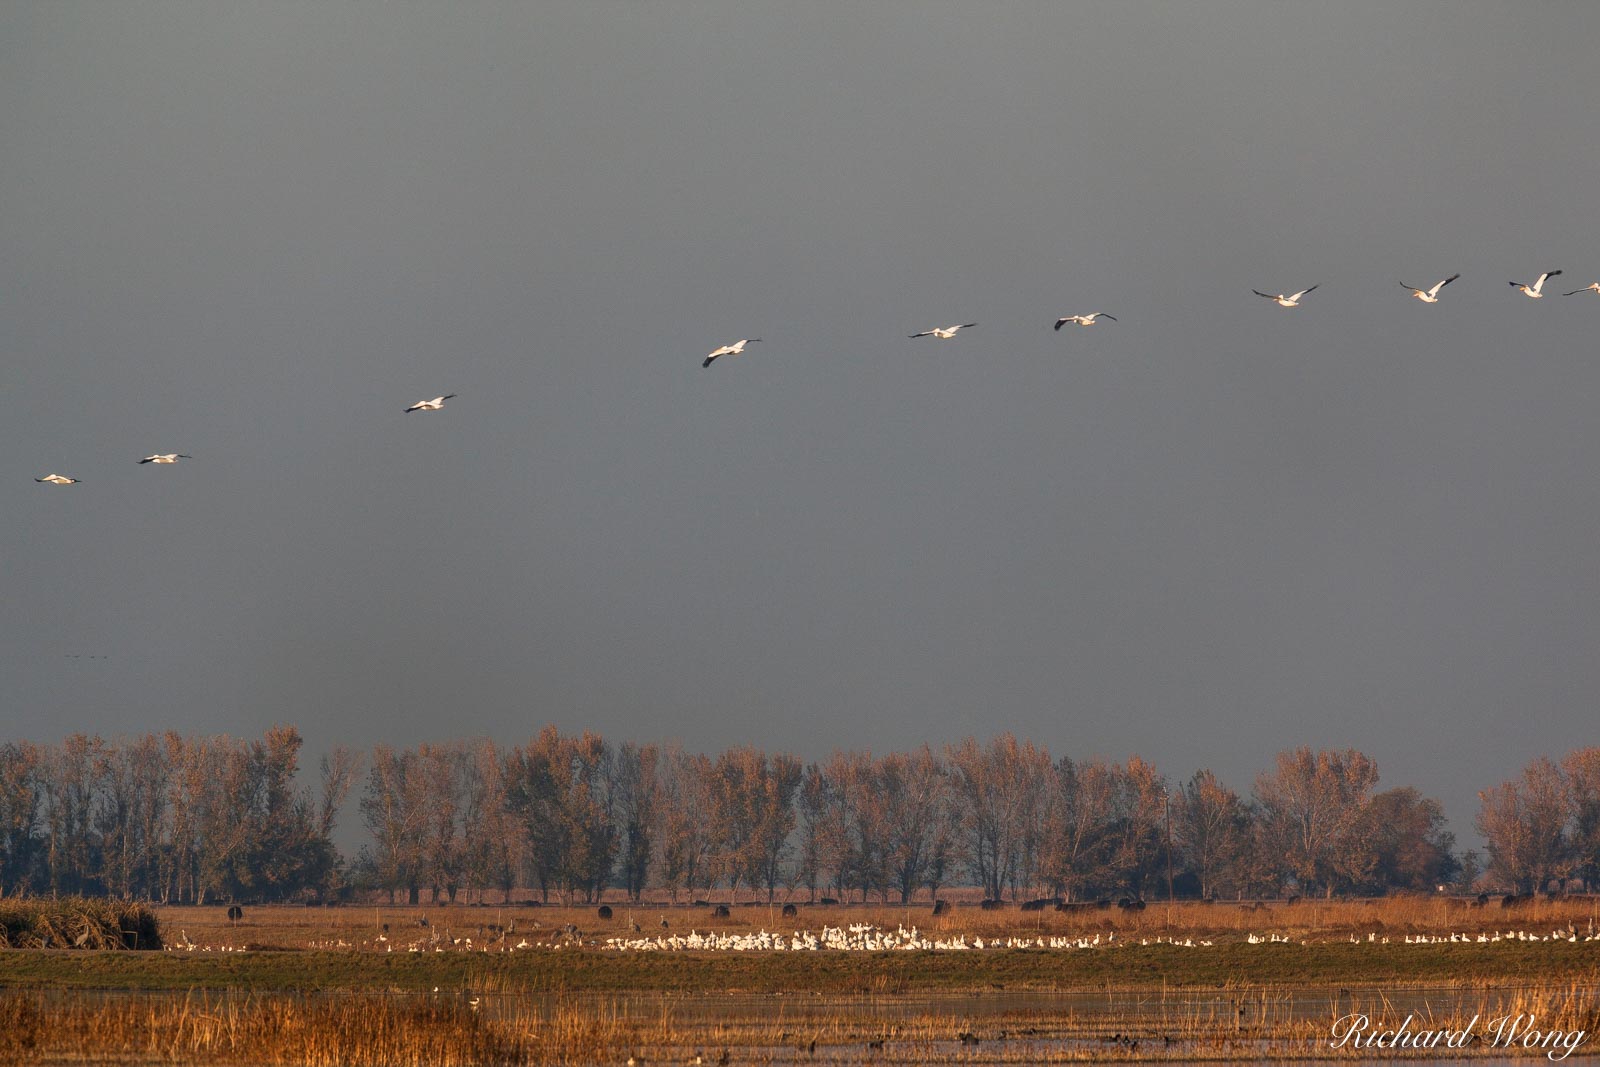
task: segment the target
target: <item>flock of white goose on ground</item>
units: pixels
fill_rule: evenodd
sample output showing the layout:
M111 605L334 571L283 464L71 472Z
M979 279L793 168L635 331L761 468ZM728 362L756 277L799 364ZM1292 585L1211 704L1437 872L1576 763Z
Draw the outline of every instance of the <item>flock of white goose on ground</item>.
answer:
M1585 932L1571 924L1544 932L1522 929L1485 932L1422 933L1395 935L1373 931L1363 937L1354 933L1341 937L1295 938L1279 933L1211 936L1206 938L1166 936L1119 938L1115 931L1075 935L1017 935L985 937L965 932L935 936L900 924L893 931L867 922L835 927L825 925L818 931L799 929L786 933L761 930L752 932L714 931L646 936L625 936L590 936L571 923L559 930L517 933L511 928L493 936L453 936L447 929L411 939L391 939L386 932L366 940L320 939L307 942L307 949L421 953L463 952L502 953L590 948L618 952L788 952L995 951L1009 949L1083 951L1161 947L1204 949L1243 943L1249 945L1308 944L1436 945L1441 944L1600 943L1600 934L1592 926ZM196 944L185 932L165 946L168 952L229 953L248 951L241 944Z
M1097 324L1102 319L1117 323L1117 317L1101 311L1085 314L1070 314L1059 317L1053 325L1056 331L1069 324L1085 327ZM1462 276L1458 273L1442 279L1426 290L1400 282L1417 300L1430 304L1439 302L1442 289ZM702 368L708 368L721 357L743 355L748 344L760 342L762 338L745 338L713 350L703 359ZM1255 294L1286 308L1298 307L1304 297L1319 287L1314 285L1295 292L1274 294L1252 289ZM1548 280L1563 274L1561 270L1543 271L1532 284L1511 281L1510 285L1532 299L1543 299L1543 287ZM924 330L908 335L912 339L930 337L945 340L955 338L959 331L977 326L970 322ZM458 396L453 393L419 401L404 409L405 413L442 410L445 402ZM194 457L181 453L150 454L138 463L165 465ZM80 478L52 473L33 479L39 483L63 486L79 484ZM1600 280L1562 295L1569 296L1590 292L1600 294Z

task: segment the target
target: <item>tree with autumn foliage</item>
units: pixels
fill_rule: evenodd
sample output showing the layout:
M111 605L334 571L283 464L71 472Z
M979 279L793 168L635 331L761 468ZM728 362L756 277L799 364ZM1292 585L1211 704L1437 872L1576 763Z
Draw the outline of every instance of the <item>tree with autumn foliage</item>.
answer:
M1202 899L1212 899L1236 885L1239 864L1244 855L1250 831L1250 812L1239 796L1208 770L1197 771L1171 798L1172 834L1176 851L1182 858L1179 865L1195 877Z
M990 898L1000 898L1008 887L1015 895L1021 887L1035 884L1038 849L1044 835L1044 819L1047 811L1046 790L1051 765L1048 753L1029 742L1021 743L1008 732L981 746L971 737L946 751L967 859L972 874Z
M568 904L578 892L587 901L595 901L609 879L618 842L612 807L610 763L604 740L588 730L578 737L563 737L554 726L547 726L527 745L514 748L506 763L507 800L512 810L520 817L526 850L539 888L547 901L552 889Z
M1600 747L1586 747L1569 752L1560 763L1567 785L1569 813L1569 840L1573 862L1572 873L1581 879L1586 889L1592 892L1600 883Z
M1489 857L1488 874L1518 892L1529 893L1547 888L1554 881L1566 878L1577 865L1568 830L1570 820L1568 785L1563 769L1545 756L1529 762L1519 778L1479 792L1481 806L1476 825L1484 837Z
M1377 864L1366 815L1378 776L1376 763L1357 750L1318 750L1303 747L1278 754L1274 769L1257 777L1255 795L1260 808L1263 829L1272 846L1282 858L1284 871L1293 877L1304 892L1319 891L1330 898L1339 887L1364 883Z

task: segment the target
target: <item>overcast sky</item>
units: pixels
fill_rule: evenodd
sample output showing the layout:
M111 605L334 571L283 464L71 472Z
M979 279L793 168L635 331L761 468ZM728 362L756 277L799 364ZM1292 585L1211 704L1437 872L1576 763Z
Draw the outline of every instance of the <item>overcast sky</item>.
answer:
M309 749L482 736L520 743L543 724L712 751L745 743L821 758L836 747L893 750L1009 731L1075 757L1143 755L1175 779L1209 766L1241 792L1287 746L1355 746L1377 758L1385 786L1412 784L1443 801L1457 833L1469 838L1477 794L1535 757L1595 742L1600 680L1600 294L1560 295L1600 278L1597 211L1600 6L1580 3L874 3L200 4L0 3L0 386L4 401L0 737L53 741L72 731L257 734L278 721L299 725ZM1119 321L1052 331L1057 316L1092 310ZM764 341L702 370L705 353L744 336ZM1561 268L1540 302L1507 286ZM1432 307L1404 293L1461 272ZM964 321L980 324L948 341L906 335ZM1299 309L1252 296L1315 286ZM402 414L411 402L457 392L442 412ZM193 454L173 467L136 464L156 451ZM83 479L69 488L34 483L51 471Z

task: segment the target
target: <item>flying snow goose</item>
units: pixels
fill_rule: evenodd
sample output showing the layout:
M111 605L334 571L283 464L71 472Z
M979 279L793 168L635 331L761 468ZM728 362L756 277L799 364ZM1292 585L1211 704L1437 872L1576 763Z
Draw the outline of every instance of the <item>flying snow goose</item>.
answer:
M46 483L58 485L68 485L75 484L81 480L79 479L52 473L43 477L36 478L35 481L41 483Z
M949 339L955 336L959 330L976 326L976 323L968 323L942 328L937 328L908 335L912 339L927 336L934 336L941 339Z
M1097 312L1086 315L1072 315L1059 318L1053 328L1059 332L1062 326L1070 322L1080 326L1089 326L1094 325L1097 319L1102 318L1112 321L1118 321L1114 316L1101 312Z
M1298 306L1300 299L1319 286L1314 285L1306 289L1288 295L1282 294L1275 295L1251 289L1257 295L1274 301L1283 307L1293 307Z
M1510 285L1521 290L1527 296L1534 299L1542 298L1542 285L1550 278L1562 274L1562 270L1546 271L1540 275L1535 283L1530 286L1524 283L1510 282Z
M1600 282L1595 282L1578 290L1562 294L1568 296L1586 292L1592 292L1600 293Z
M1406 288L1411 291L1412 295L1423 302L1433 303L1438 301L1440 290L1446 285L1460 277L1459 272L1437 283L1430 290L1424 290L1401 283L1402 287Z
M145 457L138 462L141 464L172 464L183 458L194 458L186 454L155 454Z
M715 360L723 356L735 356L743 353L746 345L753 342L761 342L761 338L748 338L739 340L733 344L720 347L709 353L702 363L703 368L709 367Z
M434 411L441 410L446 400L453 398L458 394L448 394L428 400L422 400L405 409L406 413L417 411Z

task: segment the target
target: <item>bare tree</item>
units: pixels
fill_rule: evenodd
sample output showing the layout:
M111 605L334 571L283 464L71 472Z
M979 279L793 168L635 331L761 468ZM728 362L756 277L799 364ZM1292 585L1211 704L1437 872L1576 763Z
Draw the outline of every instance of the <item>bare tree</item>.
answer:
M373 867L379 884L389 890L391 902L400 888L407 890L409 904L418 903L423 858L422 854L426 820L423 797L418 790L420 778L410 770L416 754L408 751L398 752L390 746L379 743L372 752L366 787L360 803L364 824L374 840Z
M968 859L973 873L989 896L998 898L1009 885L1015 894L1021 884L1032 882L1033 848L1042 838L1042 821L1046 813L1045 787L1051 765L1048 753L1005 732L982 747L971 737L946 752L954 795L963 817Z
M1567 829L1569 819L1567 784L1561 768L1543 756L1528 763L1519 779L1481 791L1477 827L1484 837L1490 860L1488 872L1522 893L1546 888L1552 879L1566 878L1575 864Z
M1069 899L1080 896L1107 879L1118 844L1114 819L1118 786L1116 769L1098 759L1079 764L1064 756L1051 767L1046 806L1046 829L1041 860L1041 875L1054 892L1064 892Z
M39 747L29 742L0 742L0 897L9 891L26 890L32 887L43 859L35 829L42 800L39 790L38 773L42 757Z
M1255 789L1267 830L1283 856L1285 868L1305 890L1319 889L1330 898L1339 884L1352 884L1366 879L1377 858L1361 831L1363 815L1379 776L1375 762L1354 749L1341 752L1303 747L1278 754L1275 769L1258 776Z
M1203 898L1211 899L1218 893L1219 881L1229 879L1240 859L1248 831L1247 811L1236 793L1222 784L1210 770L1200 770L1172 797L1172 824L1175 844L1184 858L1184 865L1195 874Z
M1585 747L1570 752L1562 759L1561 768L1566 777L1570 815L1569 838L1573 856L1575 874L1582 879L1587 890L1592 891L1600 884L1600 747Z

